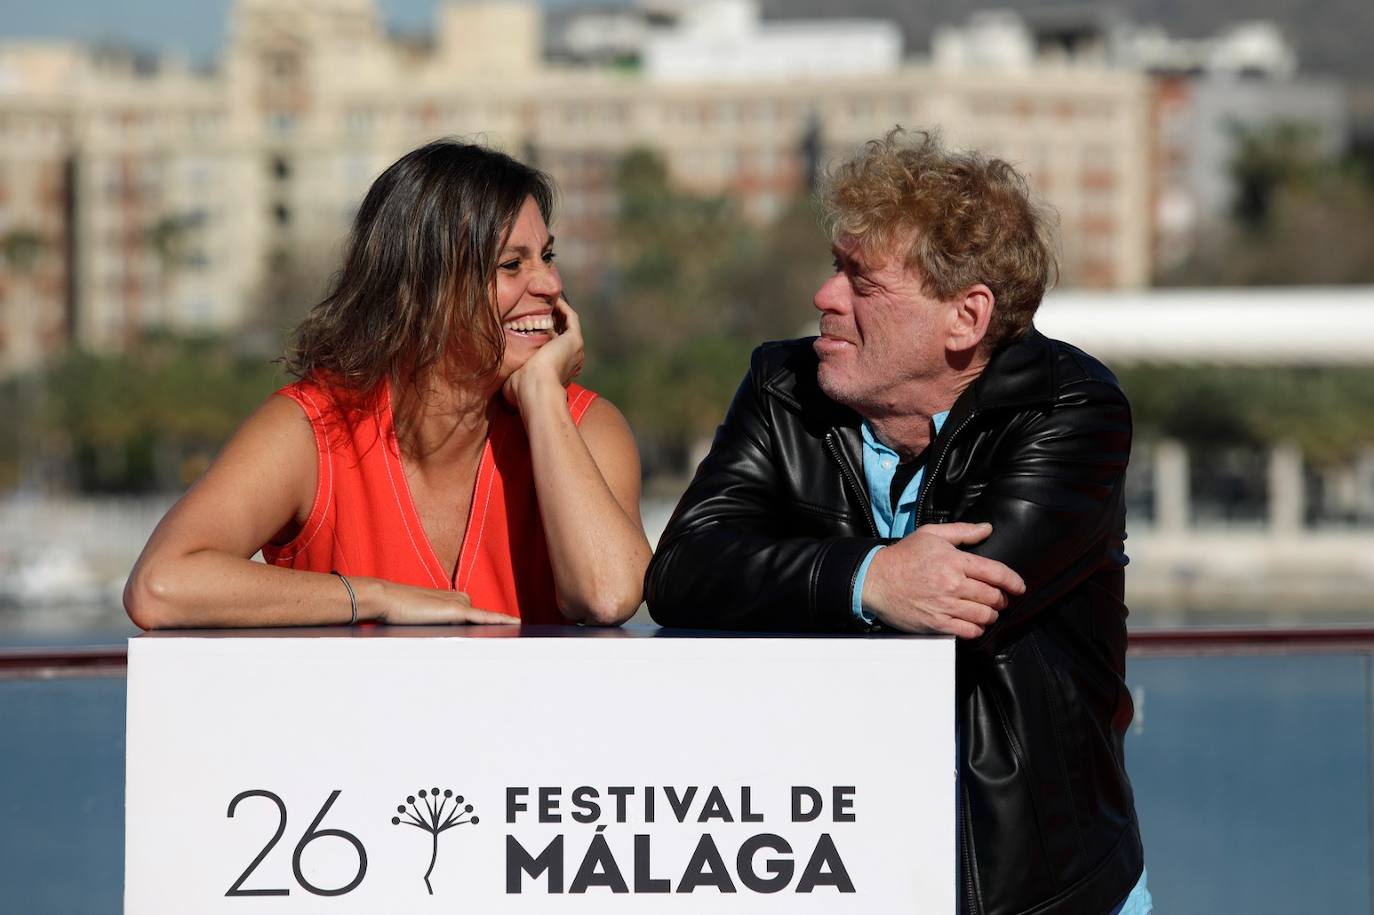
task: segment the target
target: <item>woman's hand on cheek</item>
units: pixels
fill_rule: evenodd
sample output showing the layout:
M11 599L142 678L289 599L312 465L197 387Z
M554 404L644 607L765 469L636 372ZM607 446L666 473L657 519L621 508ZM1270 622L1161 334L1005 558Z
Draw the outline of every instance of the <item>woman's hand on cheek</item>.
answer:
M503 387L503 393L508 403L523 411L530 398L541 396L541 392L556 390L561 393L580 372L584 363L584 348L579 316L561 296L554 304L556 326L561 325L562 331L542 346L518 369L508 378Z

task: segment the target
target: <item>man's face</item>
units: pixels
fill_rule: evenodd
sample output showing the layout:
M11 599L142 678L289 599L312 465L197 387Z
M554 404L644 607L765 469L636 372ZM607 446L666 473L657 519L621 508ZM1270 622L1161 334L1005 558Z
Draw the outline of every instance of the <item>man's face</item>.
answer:
M936 375L945 365L944 353L948 308L922 291L921 277L902 263L901 257L865 258L856 246L841 242L834 246L836 273L820 287L813 300L820 313L820 336L813 345L819 359L818 381L827 396L869 418L899 409L905 390Z

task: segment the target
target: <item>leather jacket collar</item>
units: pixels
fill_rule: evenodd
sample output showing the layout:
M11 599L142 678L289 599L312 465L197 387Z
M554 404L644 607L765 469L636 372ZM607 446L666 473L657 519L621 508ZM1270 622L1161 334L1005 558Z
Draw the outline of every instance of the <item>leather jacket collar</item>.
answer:
M1049 340L1033 327L1026 334L996 351L981 374L956 400L940 433L931 444L932 454L940 454L969 417L989 410L1052 403L1057 392L1056 357ZM862 477L862 455L861 416L853 410L833 401L819 389L816 374L816 356L808 344L763 383L763 390L795 409L818 439L830 431L837 442L850 472Z

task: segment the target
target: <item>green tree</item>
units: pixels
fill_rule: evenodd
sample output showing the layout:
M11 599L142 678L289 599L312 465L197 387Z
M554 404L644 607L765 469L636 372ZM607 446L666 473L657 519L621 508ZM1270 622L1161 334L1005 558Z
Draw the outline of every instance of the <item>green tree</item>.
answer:
M1374 442L1374 372L1357 367L1130 366L1118 373L1132 404L1137 440L1165 436L1201 446L1261 446L1287 440L1297 443L1308 460L1320 465L1338 464L1352 458L1360 448Z
M235 428L281 381L276 369L257 358L238 356L227 341L212 337L182 338L167 334L152 334L139 340L124 354L98 354L71 350L45 371L46 394L41 412L23 417L20 434L38 443L39 458L64 464L74 488L84 492L127 492L170 491L182 488L196 477Z
M25 433L40 408L42 396L42 373L35 372L22 376L9 378L0 383L0 416L4 416L10 428L19 434L0 436L0 491L19 486L25 465L33 464L35 441ZM35 271L51 242L37 231L23 226L15 226L0 235L0 275L7 272L13 276L28 276Z
M157 258L165 274L171 274L181 267L187 265L191 259L191 251L192 237L202 222L202 218L188 213L163 215L150 225L146 233L146 239Z
M0 260L13 271L20 273L26 273L34 267L42 253L46 243L42 235L35 231L22 227L11 228L0 237Z
M1192 258L1158 278L1161 284L1209 286L1357 284L1374 282L1374 178L1368 167L1357 161L1322 157L1313 147L1310 135L1295 127L1281 126L1268 130L1247 132L1238 136L1237 153L1231 167L1237 190L1230 223L1213 227L1199 240Z
M1324 165L1314 148L1314 138L1310 130L1295 124L1281 124L1269 129L1247 129L1237 128L1232 131L1237 149L1230 166L1231 176L1235 184L1235 193L1232 206L1232 218L1241 228L1256 232L1270 229L1274 214L1275 197L1286 187L1307 183L1322 171Z
M611 242L610 267L598 292L579 303L593 348L586 381L622 406L641 441L648 470L682 471L691 448L714 430L747 367L750 350L763 340L795 336L815 321L810 299L827 272L827 244L819 230L814 210L803 196L789 203L774 224L760 227L746 220L733 199L724 195L701 195L674 188L662 158L650 151L634 151L622 161L617 176L619 208Z

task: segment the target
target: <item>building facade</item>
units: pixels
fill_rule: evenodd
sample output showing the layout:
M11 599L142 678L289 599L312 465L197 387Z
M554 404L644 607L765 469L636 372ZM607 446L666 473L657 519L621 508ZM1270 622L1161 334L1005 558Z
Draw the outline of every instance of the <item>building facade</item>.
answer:
M561 186L560 251L570 278L596 273L616 211L615 166L629 150L644 146L662 153L674 182L701 192L734 194L748 216L765 223L806 186L810 158L840 156L897 125L938 128L953 145L979 148L1016 162L1061 216L1064 284L1100 288L1139 287L1149 277L1149 88L1144 76L1117 68L1034 66L1006 70L894 59L878 67L835 66L830 74L817 72L812 54L790 69L787 51L771 56L769 72L684 79L681 65L663 71L547 62L538 5L524 0L451 3L442 8L431 40L401 41L386 35L374 0L236 0L227 48L214 70L69 46L8 44L0 51L0 374L30 369L63 345L116 350L151 328L228 333L256 326L279 326L310 303L335 265L354 212L373 177L405 151L436 137L458 135L494 144L549 170ZM801 48L809 38L803 27L801 44L789 45L784 32L760 33L770 48ZM759 24L732 19L733 41L747 41ZM854 41L883 34L864 25ZM690 41L674 46L690 58Z
M1345 92L1338 82L1299 74L1297 54L1277 26L1265 21L1239 22L1206 39L1171 38L1161 28L1137 25L1110 8L1074 5L1047 8L1026 17L1008 10L972 13L965 24L937 29L932 40L933 61L944 70L1037 73L1068 70L1096 80L1095 71L1110 70L1139 74L1148 87L1148 213L1152 270L1161 274L1186 261L1203 238L1229 223L1242 193L1235 172L1247 144L1271 142L1286 135L1300 143L1300 152L1316 160L1337 158L1344 153L1350 128Z

